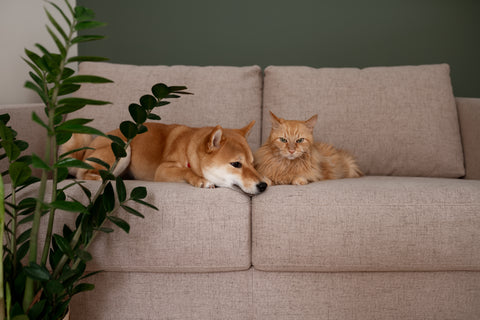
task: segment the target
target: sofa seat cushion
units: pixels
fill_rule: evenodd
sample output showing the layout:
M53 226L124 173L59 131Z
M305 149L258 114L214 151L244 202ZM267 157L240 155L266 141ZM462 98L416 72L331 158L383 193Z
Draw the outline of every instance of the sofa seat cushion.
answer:
M166 99L172 104L156 109L154 113L160 115L163 123L173 123L196 127L221 125L226 128L242 128L254 120L258 123L250 131L248 141L254 149L260 145L262 89L262 71L259 66L235 67L213 66L204 67L194 66L140 66L123 64L83 62L79 66L79 74L97 75L111 79L115 83L99 84L85 84L73 95L80 97L110 101L111 105L99 106L88 106L70 116L83 118L94 119L91 125L104 131L115 130L122 121L131 119L128 108L131 103L139 103L139 99L142 95L151 94L151 87L157 83L164 83L169 86L187 86L188 91L194 95L185 95L178 99Z
M305 120L314 114L319 116L314 132L315 140L326 142L347 150L354 154L362 170L369 175L419 176L434 177L460 177L464 175L464 165L457 111L451 84L449 66L445 64L435 65L388 67L374 67L362 69L352 68L328 68L290 67L271 66L265 70L264 93L263 142L267 138L271 127L269 110L282 118Z
M146 201L157 207L157 211L131 201L126 204L145 215L144 219L129 214L120 208L118 216L130 224L129 234L108 222L105 227L113 228L115 232L107 234L99 233L89 250L93 257L87 266L89 270L121 271L130 272L205 272L247 270L251 267L250 197L240 192L228 188L206 189L197 188L185 183L160 183L126 180L127 192L137 186L146 186L148 191ZM57 211L56 218L55 232L61 234L64 223L72 227L75 222L75 215L67 212ZM66 194L84 203L86 199L79 187L69 188ZM34 186L22 192L20 197L36 196L37 190ZM96 181L89 181L84 184L94 191L100 183ZM45 233L45 228L41 229L41 238ZM62 185L72 182L67 180ZM47 217L44 221L46 227Z
M255 268L270 271L427 271L450 270L480 270L480 252L477 245L480 241L480 181L470 180L430 178L382 177L362 177L364 178L326 181L300 186L273 186L261 195L253 198L252 211L253 237L252 261Z

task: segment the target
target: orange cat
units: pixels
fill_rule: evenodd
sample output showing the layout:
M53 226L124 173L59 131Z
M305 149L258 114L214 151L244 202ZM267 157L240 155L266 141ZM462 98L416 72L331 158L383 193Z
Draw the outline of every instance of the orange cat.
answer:
M287 120L279 118L271 112L272 127L268 141L258 149L254 156L254 165L258 172L266 178L270 185L286 184L303 185L316 181L345 178L359 177L363 175L352 156L345 151L337 149L330 144L313 141L313 129L317 121L317 114L305 121Z

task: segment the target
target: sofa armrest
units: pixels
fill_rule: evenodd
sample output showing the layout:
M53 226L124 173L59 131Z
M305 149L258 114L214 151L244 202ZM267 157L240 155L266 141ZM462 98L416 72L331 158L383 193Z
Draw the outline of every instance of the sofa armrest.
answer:
M456 98L460 124L463 147L464 151L466 175L465 176L466 179L480 179L480 98Z
M0 114L8 113L11 116L8 125L12 127L18 134L17 138L28 142L29 148L24 152L28 154L34 153L43 158L44 153L46 133L44 128L32 121L32 112L35 111L42 119L46 119L44 109L44 105L40 103L35 104L2 105L0 105ZM0 172L3 172L8 169L8 164L7 159L2 159L0 162ZM38 172L34 172L35 175L38 175Z

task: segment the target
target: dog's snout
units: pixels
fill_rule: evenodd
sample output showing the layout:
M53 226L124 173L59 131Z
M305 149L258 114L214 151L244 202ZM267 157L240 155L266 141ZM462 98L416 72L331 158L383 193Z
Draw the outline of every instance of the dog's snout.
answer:
M262 182L261 182L256 185L258 190L259 190L260 193L265 191L266 190L268 185L266 184L268 183Z

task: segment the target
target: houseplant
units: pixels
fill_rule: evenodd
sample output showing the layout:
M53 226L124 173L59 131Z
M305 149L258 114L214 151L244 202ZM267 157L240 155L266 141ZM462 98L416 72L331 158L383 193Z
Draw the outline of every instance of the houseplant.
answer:
M125 121L120 124L120 129L127 141L114 136L108 136L112 141L112 150L117 160L112 166L94 158L87 159L104 167L100 172L102 181L94 191L81 181L68 180L68 167L91 168L88 164L70 157L71 153L57 154L58 146L66 142L74 133L82 133L106 136L103 132L88 126L89 119L69 119L67 115L88 105L103 105L109 102L68 96L79 89L82 83L107 83L112 81L98 76L78 75L67 65L84 61L102 61L107 59L100 57L82 56L68 57L69 50L74 44L102 39L99 35L77 35L75 33L104 25L94 20L93 10L78 6L74 8L68 1L64 0L68 10L62 10L57 4L50 2L50 10L55 10L65 21L67 28L62 27L49 11L45 9L50 25L46 28L58 48L58 53L51 52L39 43L35 45L40 54L27 49L25 61L31 68L30 77L25 86L38 94L45 106L45 117L33 112L32 120L46 130L45 156L23 154L29 143L17 139L17 133L8 124L10 118L8 114L0 115L0 135L1 157L8 162L8 171L1 175L9 175L10 187L0 203L0 239L3 249L0 267L0 319L62 319L67 312L70 300L75 294L93 289L93 285L84 280L95 273L86 273L86 263L93 258L87 250L98 234L114 232L110 225L116 226L128 232L130 227L127 222L117 215L118 209L142 218L143 214L128 204L132 201L153 209L154 206L144 201L147 191L145 187L136 187L128 193L123 178L112 175L118 160L126 155L125 151L133 138L147 130L143 123L149 119L157 120L161 118L152 112L157 107L169 104L163 99L176 98L185 93L186 87L157 84L152 87L152 93L141 97L139 103L132 103L128 108L133 121ZM75 226L63 226L63 234L53 234L56 210L66 211L76 215ZM68 196L68 188L81 188L88 200L85 204ZM33 187L39 190L37 196L21 199L22 189ZM47 230L44 239L39 239L39 226L45 222ZM41 178L32 177L32 167L41 170ZM4 193L3 184L0 180L0 193Z

